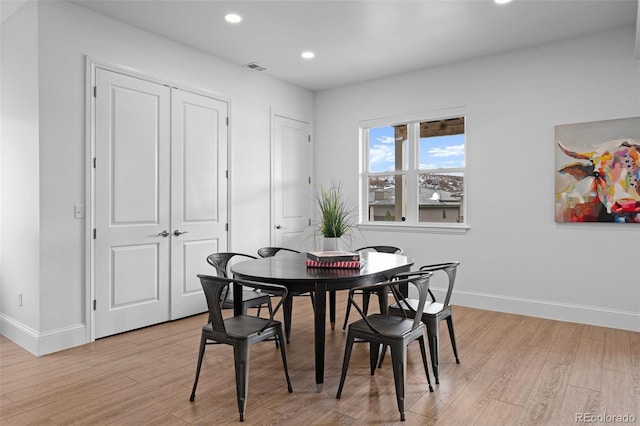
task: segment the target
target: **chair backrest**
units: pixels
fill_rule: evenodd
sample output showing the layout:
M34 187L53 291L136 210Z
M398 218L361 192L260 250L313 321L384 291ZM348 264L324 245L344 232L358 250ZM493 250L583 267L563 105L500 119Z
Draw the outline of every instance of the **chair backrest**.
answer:
M262 283L252 281L231 279L223 277L198 274L202 286L205 294L209 313L209 318L208 322L212 324L214 335L218 334L221 337L226 336L226 331L222 314L222 308L220 301L225 290L230 287L230 284L236 283L246 287L268 291L270 295L279 296L280 299L270 314L269 320L263 328L264 331L272 322L275 314L282 304L287 294L287 288L282 285Z
M414 272L404 273L402 277L398 274L389 281L365 286L361 286L351 289L349 293L349 299L370 329L377 334L384 335L384 332L376 329L367 318L367 316L354 299L354 295L357 290L378 288L383 287L390 287L394 298L399 306L406 306L409 310L413 312L413 319L412 330L414 330L421 324L421 315L416 315L416 312L422 312L426 303L426 299L429 291L429 285L432 272L426 271L416 271ZM418 295L418 305L415 310L407 302L405 296L399 291L400 287L407 284L411 284L417 289ZM403 316L407 317L406 312Z
M442 271L446 273L448 277L448 286L446 295L443 303L444 307L450 306L450 302L457 272L457 268L461 262L458 261L452 261L450 262L428 265L423 266L419 268L420 271L424 271L433 272ZM435 302L432 292L431 294L431 295Z
M398 247L387 245L375 245L371 246L368 246L357 249L354 251L374 251L378 252L396 254L400 254L400 255L404 253L403 249L402 249Z
M213 329L221 333L226 334L226 332L222 315L222 307L220 302L223 298L223 294L227 291L229 279L224 278L198 274L198 278L200 279L205 295L209 313L208 322L212 324Z
M207 262L215 268L218 276L221 277L228 278L229 274L228 271L228 267L229 263L232 258L244 258L242 260L257 259L257 257L250 255L241 253L231 252L219 252L211 254L207 258Z
M300 253L299 251L287 248L281 247L263 247L259 249L258 248L257 254L261 257L263 258L275 256L277 253L281 252Z
M429 288L430 282L433 272L427 271L410 271L396 274L389 280L394 284L389 288L392 290L392 294L398 306L403 306L403 316L409 317L406 312L408 311L412 313L411 317L414 318L418 312L422 312L422 310L426 304L426 298L431 293ZM407 297L400 291L402 284L406 283L411 282L418 291L418 306L414 309L411 303L407 303ZM427 280L426 284L420 281L425 279ZM413 327L417 326L416 322Z

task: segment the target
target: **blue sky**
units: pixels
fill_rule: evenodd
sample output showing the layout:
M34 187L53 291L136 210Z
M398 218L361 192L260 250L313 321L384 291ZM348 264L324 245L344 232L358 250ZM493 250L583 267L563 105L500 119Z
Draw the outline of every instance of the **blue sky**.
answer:
M420 140L420 169L453 168L464 167L464 147L465 139L463 134L459 135L424 138ZM371 172L391 171L395 169L394 156L394 131L393 127L381 127L370 129L369 167Z

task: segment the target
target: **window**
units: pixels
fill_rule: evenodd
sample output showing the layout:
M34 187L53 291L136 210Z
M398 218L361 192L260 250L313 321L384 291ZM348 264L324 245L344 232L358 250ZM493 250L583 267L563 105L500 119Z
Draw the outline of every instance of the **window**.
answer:
M410 121L406 120L390 124L378 122L361 128L363 145L363 205L367 208L361 214L363 224L394 225L442 226L465 223L464 203L465 137L465 116Z

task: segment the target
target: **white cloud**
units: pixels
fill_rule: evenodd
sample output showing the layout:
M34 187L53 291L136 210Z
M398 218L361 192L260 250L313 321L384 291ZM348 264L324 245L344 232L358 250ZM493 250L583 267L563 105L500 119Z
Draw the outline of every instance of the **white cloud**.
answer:
M428 155L432 157L441 157L460 156L464 156L464 144L459 145L455 145L442 147L435 147L428 150Z
M459 168L465 166L464 162L459 159L449 159L451 160L438 161L440 162L422 163L419 164L419 168L422 170L436 169L441 168Z
M433 169L440 168L440 165L439 165L435 163L427 163L429 164L420 163L419 168L422 170L429 169Z
M370 169L378 171L391 169L395 161L395 140L393 136L380 135L375 139L376 143L370 146L369 155Z
M386 144L391 144L395 143L395 139L393 137L389 136L378 136L376 140L381 143Z
M394 148L388 145L384 144L377 144L370 147L369 156L369 160L371 165L382 163L393 162L394 158Z

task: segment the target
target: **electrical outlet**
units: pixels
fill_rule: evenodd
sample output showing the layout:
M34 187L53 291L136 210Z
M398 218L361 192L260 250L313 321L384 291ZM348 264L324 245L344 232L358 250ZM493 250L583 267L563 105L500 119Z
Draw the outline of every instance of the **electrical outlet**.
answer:
M22 292L18 292L18 306L21 307L23 306L23 297Z

